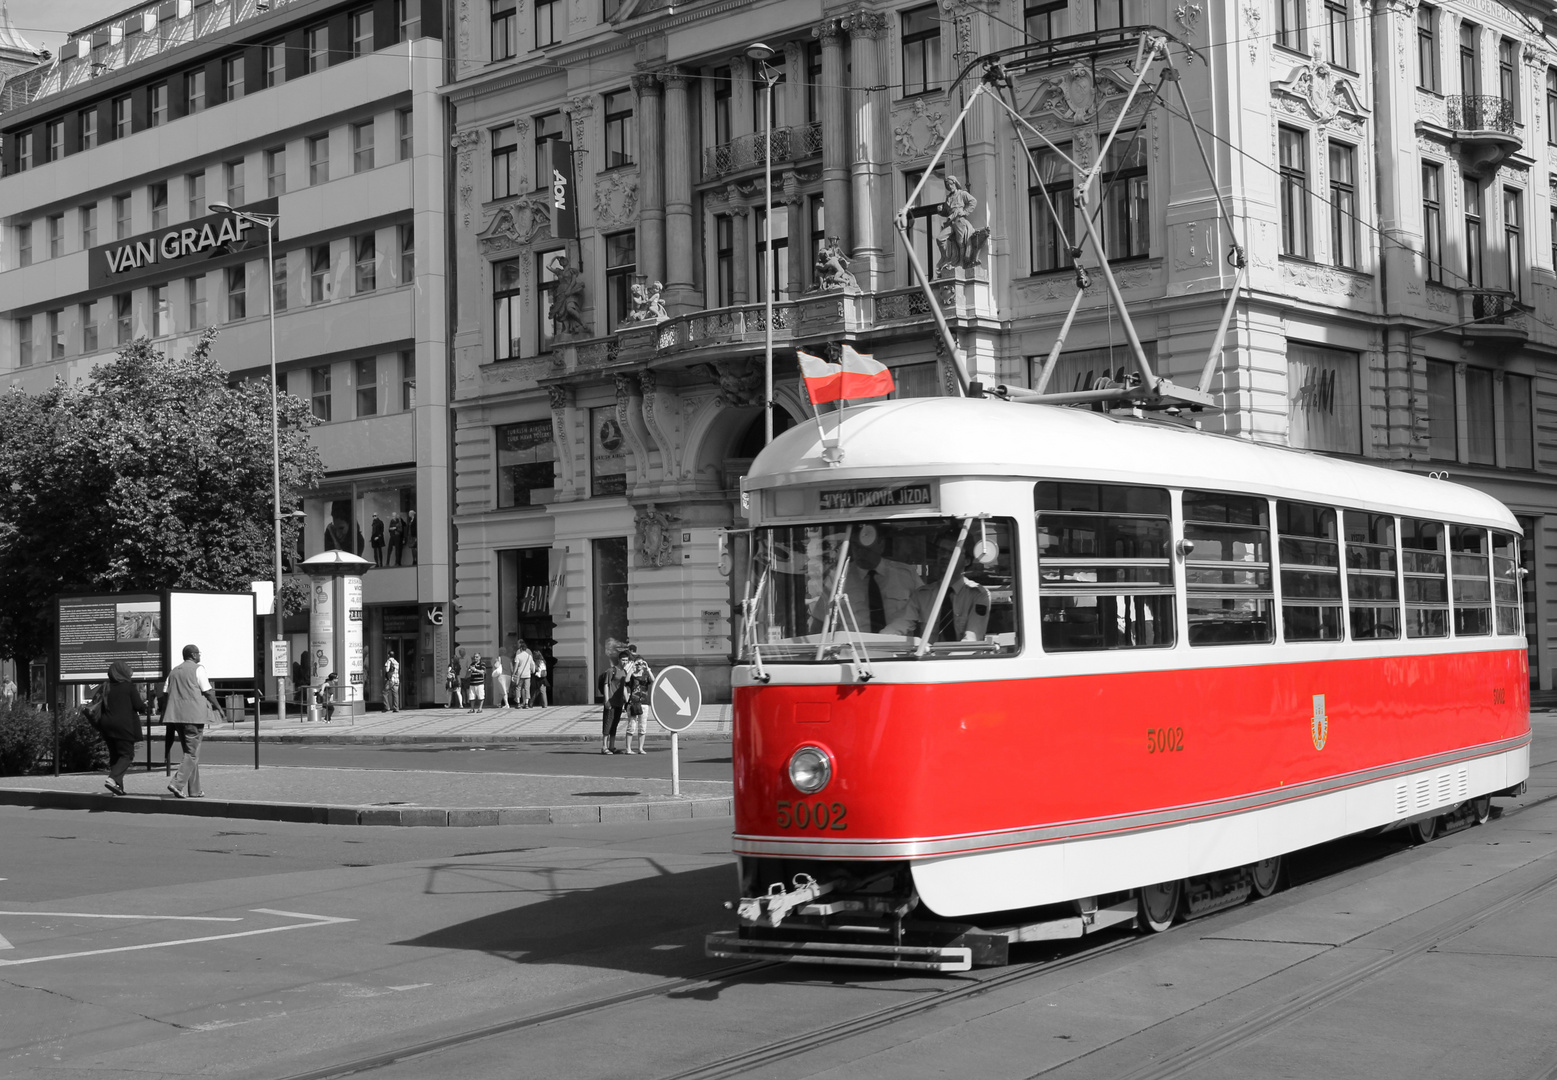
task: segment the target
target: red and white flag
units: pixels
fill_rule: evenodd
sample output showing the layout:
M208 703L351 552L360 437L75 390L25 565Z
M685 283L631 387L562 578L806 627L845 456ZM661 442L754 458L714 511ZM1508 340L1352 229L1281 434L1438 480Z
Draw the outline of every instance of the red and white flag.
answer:
M809 397L814 405L836 400L876 398L890 394L895 387L890 369L866 354L861 354L845 343L841 348L842 356L841 363L832 363L820 357L798 350L797 355Z

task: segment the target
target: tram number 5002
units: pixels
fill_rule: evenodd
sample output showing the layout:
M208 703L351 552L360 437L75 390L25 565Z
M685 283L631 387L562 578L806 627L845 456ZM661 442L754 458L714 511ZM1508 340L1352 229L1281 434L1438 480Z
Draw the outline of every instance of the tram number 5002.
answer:
M779 828L789 828L846 831L846 806L840 802L829 803L822 801L811 803L800 801L778 800L777 805L777 824Z
M1184 750L1184 729L1180 727L1147 728L1146 739L1146 747L1149 754L1177 752Z

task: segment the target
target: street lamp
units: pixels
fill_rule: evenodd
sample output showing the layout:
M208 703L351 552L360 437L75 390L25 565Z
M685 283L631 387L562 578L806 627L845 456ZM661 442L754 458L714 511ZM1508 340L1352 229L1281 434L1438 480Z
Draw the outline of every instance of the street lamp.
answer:
M747 46L746 55L757 64L766 88L764 118L765 204L764 227L766 235L764 248L765 339L764 446L773 441L773 298L776 285L774 278L772 204L772 146L773 88L780 76L767 62L776 51L760 41Z
M279 466L279 393L276 362L275 283L273 245L275 227L279 221L279 214L258 214L239 210L225 203L211 203L208 209L265 228L267 233L267 273L270 286L268 301L270 340L269 364L272 395L273 489L274 505L274 593L275 641L284 642L282 603L282 497ZM278 720L284 722L286 717L286 678L283 674L278 681Z

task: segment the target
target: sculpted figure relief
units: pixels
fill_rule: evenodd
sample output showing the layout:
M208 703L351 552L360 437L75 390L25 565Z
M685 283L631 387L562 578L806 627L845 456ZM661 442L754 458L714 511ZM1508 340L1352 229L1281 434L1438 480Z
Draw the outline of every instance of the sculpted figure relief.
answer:
M858 281L849 270L850 258L844 251L841 243L837 237L828 237L820 247L815 261L816 277L815 291L829 291L841 289L858 289Z
M970 269L981 264L981 256L989 236L988 228L974 229L971 217L978 201L955 176L947 176L945 181L947 193L943 208L945 224L938 242L940 257L939 274L954 269Z
M580 271L573 266L567 252L562 252L548 263L548 268L556 277L557 284L548 314L558 337L582 336L587 332L582 317L583 294L584 290Z

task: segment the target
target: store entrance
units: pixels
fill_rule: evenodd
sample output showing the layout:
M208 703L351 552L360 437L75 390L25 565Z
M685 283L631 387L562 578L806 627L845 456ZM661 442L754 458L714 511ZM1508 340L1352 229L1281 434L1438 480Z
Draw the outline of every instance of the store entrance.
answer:
M382 613L382 648L375 651L378 667L375 673L380 690L379 699L388 708L383 695L385 662L390 656L398 660L400 677L400 709L416 708L421 700L419 661L420 655L420 629L417 609L413 607L386 607Z

